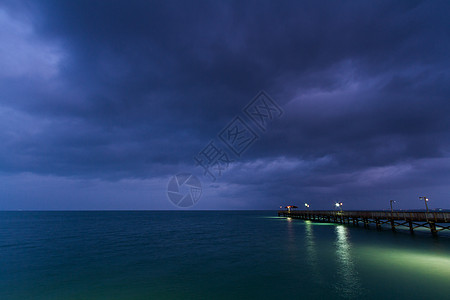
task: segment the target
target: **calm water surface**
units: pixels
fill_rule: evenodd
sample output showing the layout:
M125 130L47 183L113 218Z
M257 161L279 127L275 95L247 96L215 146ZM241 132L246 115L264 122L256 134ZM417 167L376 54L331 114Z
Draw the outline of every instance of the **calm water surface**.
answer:
M276 217L276 212L262 211L234 211L218 212L176 211L172 212L0 212L0 299L280 299L285 297L299 299L450 299L450 237L446 235L435 239L428 233L410 234L406 232L393 233L387 230L381 232L346 225L320 224Z

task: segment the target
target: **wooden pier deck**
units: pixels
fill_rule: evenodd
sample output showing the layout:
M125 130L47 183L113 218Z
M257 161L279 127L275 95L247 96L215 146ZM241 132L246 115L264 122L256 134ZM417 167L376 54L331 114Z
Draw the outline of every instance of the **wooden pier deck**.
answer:
M376 229L381 230L383 225L387 225L394 231L399 227L405 227L409 228L410 232L414 234L414 229L422 227L428 229L435 237L439 231L450 230L450 212L413 212L403 211L399 212L371 211L335 211L291 210L282 210L278 212L278 216L282 216L287 217L306 220L310 220L314 222L320 222L337 223L359 225L361 222L365 228L369 228L369 224L375 224Z

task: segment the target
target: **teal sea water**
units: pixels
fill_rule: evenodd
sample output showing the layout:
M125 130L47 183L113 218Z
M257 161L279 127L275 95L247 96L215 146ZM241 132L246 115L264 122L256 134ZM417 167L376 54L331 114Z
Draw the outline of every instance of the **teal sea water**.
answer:
M350 225L320 224L276 217L276 212L264 211L198 211L110 212L0 212L0 299L240 299L450 299L450 237L443 235L436 240L428 232L411 235L407 232L376 231Z

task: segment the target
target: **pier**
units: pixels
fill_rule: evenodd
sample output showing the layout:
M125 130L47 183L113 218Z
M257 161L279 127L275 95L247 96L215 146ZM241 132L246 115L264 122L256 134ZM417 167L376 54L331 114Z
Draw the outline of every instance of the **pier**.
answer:
M357 226L361 223L366 228L370 228L369 224L374 224L377 230L381 230L383 225L390 227L393 232L399 227L407 227L411 233L414 233L414 229L423 228L429 229L433 236L437 236L439 231L450 230L450 212L410 212L406 211L396 212L372 211L332 211L288 210L278 211L278 216L288 217L290 218L308 220L315 222L324 222L331 223L352 224Z

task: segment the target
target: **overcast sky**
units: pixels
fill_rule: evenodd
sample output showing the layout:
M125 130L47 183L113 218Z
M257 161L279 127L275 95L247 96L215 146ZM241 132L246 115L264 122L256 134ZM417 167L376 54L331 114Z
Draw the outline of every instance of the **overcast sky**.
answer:
M387 209L391 199L397 200L395 207L404 209L425 207L418 196L429 196L431 208L450 207L450 1L69 1L49 1L1 0L0 6L0 209L178 209L167 198L168 183L173 174L192 173L202 182L202 197L192 209L276 209L281 205L310 203L312 209L331 209L336 201L344 202L344 209ZM282 110L273 112L262 130L243 110L263 89ZM196 161L211 141L231 162L213 180ZM244 143L249 139L238 137L239 146L248 146L236 156L219 136L236 117L254 133L251 145Z

